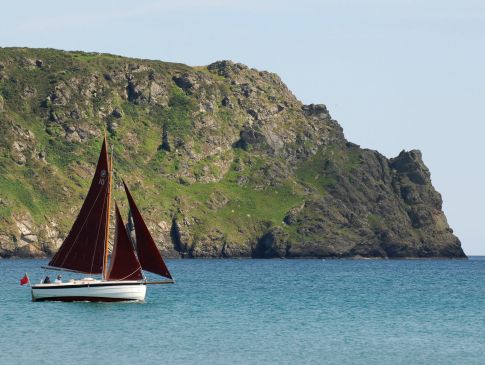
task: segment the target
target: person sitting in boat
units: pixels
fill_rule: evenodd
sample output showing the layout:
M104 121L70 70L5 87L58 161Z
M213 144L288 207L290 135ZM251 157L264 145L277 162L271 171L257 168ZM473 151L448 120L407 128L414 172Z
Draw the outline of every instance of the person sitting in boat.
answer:
M46 276L43 281L44 284L50 284L51 282L50 277L48 276Z
M55 282L55 283L60 284L58 283L62 283L62 277L61 275L57 275Z

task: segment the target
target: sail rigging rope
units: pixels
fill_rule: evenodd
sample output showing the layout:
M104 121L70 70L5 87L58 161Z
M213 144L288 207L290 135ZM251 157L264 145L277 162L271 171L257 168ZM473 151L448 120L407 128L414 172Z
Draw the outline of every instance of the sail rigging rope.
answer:
M122 281L129 277L135 273L139 270L143 269L140 267L142 266L138 266L138 268L137 268L132 272L124 277L120 279L115 279L121 281Z

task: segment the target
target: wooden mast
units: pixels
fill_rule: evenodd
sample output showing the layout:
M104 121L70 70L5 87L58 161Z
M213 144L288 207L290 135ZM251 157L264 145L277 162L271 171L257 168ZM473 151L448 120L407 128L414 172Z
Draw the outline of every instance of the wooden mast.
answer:
M112 153L109 159L108 187L107 202L107 220L105 238L104 260L103 265L103 280L107 278L108 263L108 259L109 249L108 251L109 243L109 235L110 219L111 199L112 177L113 166ZM106 131L105 133L105 142L106 140Z

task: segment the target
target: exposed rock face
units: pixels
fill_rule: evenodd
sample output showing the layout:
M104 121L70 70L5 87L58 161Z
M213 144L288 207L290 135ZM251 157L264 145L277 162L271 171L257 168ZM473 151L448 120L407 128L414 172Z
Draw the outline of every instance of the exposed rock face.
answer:
M11 234L0 234L0 249L1 257L45 257L47 253L51 253L49 247L44 247L40 241L36 228L33 224L30 216L26 215L27 216L19 216L14 218L14 222L15 226ZM38 231L40 235L42 231Z
M441 209L441 197L432 187L429 172L423 164L420 151L401 152L397 158L389 160L374 151L355 149L359 160L350 169L339 169L340 173L336 175L332 174L335 180L328 183L327 188L329 194L322 199L306 202L303 208L297 212L290 212L285 221L291 226L296 226L300 236L299 240L291 243L288 256L308 256L308 248L317 256L327 256L344 257L348 256L381 257L463 257L459 241L453 234ZM334 168L328 160L323 164L330 170ZM438 242L448 242L444 246Z
M167 257L247 257L268 258L323 257L465 257L459 241L449 226L443 213L441 196L433 188L429 171L424 164L419 151L401 152L396 158L388 159L377 152L363 149L345 139L342 129L323 104L302 105L277 75L229 61L218 61L204 68L191 68L185 65L130 59L108 55L46 50L0 49L0 257L39 257L51 255L61 244L81 205L94 170L102 136L106 127L114 153L114 195L123 211L128 212L122 193L121 177L125 178L140 206L161 252Z

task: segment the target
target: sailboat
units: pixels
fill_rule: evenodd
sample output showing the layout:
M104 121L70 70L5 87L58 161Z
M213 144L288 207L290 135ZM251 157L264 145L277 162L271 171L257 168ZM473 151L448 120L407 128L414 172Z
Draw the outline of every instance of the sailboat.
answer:
M127 186L123 180L124 188L128 201L135 230L135 243L128 234L117 205L115 203L115 231L113 248L110 261L108 248L110 220L112 177L112 158L108 157L107 141L105 136L91 186L78 215L69 233L57 252L43 269L65 271L89 275L82 279L71 280L67 282L42 282L31 287L33 301L93 301L97 302L128 301L141 301L145 299L147 284L170 284L174 281L159 251ZM165 277L167 280L148 282L143 270ZM91 276L100 274L102 278L96 279Z

